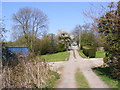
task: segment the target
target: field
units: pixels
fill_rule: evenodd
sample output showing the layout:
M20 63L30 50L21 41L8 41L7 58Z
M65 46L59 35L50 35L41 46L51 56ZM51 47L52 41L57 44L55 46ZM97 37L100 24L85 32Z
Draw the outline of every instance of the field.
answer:
M47 60L45 61L54 62L59 61L63 61L67 60L69 54L66 50L66 52L61 52L53 54L42 55L41 58L45 58Z
M105 56L105 51L96 51L96 55L95 58L104 58ZM83 50L79 50L79 53L82 58L88 58L83 52Z

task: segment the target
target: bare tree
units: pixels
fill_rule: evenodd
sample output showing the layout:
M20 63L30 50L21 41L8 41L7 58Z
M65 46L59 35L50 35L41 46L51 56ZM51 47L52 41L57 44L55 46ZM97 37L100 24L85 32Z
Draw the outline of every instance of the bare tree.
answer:
M0 20L0 42L3 42L5 39L5 34L7 30L5 28L5 24L2 22L5 20L1 19Z
M15 23L16 24L12 27L16 30L16 29L19 30L24 35L27 40L28 37L26 36L30 35L34 35L35 37L39 37L40 35L40 34L44 33L47 28L47 22L48 18L47 20L47 15L42 12L42 11L38 9L26 8L22 8L16 13L14 13L12 18Z
M3 55L2 57L3 46L6 44L2 42L6 41L5 40L5 34L7 31L5 28L4 20L2 19L0 19L0 75L2 72L2 59ZM0 77L0 79L1 79L1 78ZM1 84L1 83L0 82L0 84Z
M33 47L34 42L35 44L35 38L41 37L42 35L46 34L47 26L48 22L47 15L42 12L42 11L38 9L28 8L22 8L16 13L14 13L12 18L15 23L13 27L14 30L18 30L19 34L18 34L19 36L18 37L24 36L23 37L25 38L26 42L25 42L32 52L34 52Z
M79 46L80 40L80 35L82 31L82 26L78 25L76 25L76 26L72 32L73 36L74 34L75 40L76 41L78 46Z
M79 45L81 40L81 36L82 32L88 30L88 32L91 28L91 27L90 23L87 23L81 26L82 25L76 25L76 26L72 32L73 36L74 34L75 40L76 41L78 46L81 46Z

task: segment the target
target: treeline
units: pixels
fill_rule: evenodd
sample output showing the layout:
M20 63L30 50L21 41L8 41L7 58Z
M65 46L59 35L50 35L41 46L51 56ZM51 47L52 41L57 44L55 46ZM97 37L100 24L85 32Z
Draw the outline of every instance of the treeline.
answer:
M104 36L105 44L105 51L107 52L106 56L108 61L111 68L112 76L117 79L120 80L120 1L116 3L111 2L109 6L108 5L109 11L105 12L105 14L103 14L100 18L96 19L98 31L101 35L103 38Z
M13 33L12 35L14 39L14 41L7 42L6 41L4 45L7 46L25 46L29 47L29 50L31 54L36 55L41 55L49 53L54 53L63 51L67 50L67 49L71 42L71 38L69 33L61 31L61 33L59 30L58 34L49 34L47 33L48 27L48 20L47 15L42 12L41 10L32 8L21 8L18 12L13 14L12 19L14 23L13 28Z
M42 55L50 53L55 53L65 51L69 48L67 47L71 45L69 44L73 41L72 40L70 36L71 35L66 32L62 32L60 31L57 35L53 34L49 34L45 35L41 38L37 38L34 36L29 36L29 38L30 42L28 43L26 43L26 40L24 36L17 38L19 39L13 42L9 41L11 42L6 42L5 45L8 46L14 46L12 47L17 46L21 46L19 47L24 46L28 46L31 53L31 54L38 55ZM69 41L66 41L67 40Z
M110 3L107 8L107 12L106 10L104 14L103 12L103 15L96 18L97 17L91 16L89 17L94 20L94 23L90 24L82 25L84 26L78 25L76 26L73 32L73 35L77 38L75 39L78 45L79 45L79 42L82 49L84 47L91 48L104 47L104 49L106 53L106 57L104 58L107 62L110 68L111 68L111 72L112 72L111 74L115 79L120 80L120 1L115 3L114 2ZM83 52L87 53L86 50ZM91 14L93 15L93 13ZM89 13L88 15L90 15Z
M74 35L75 39L75 40L77 43L77 44L82 51L83 49L83 52L87 57L94 58L96 55L97 48L102 47L103 47L103 43L101 37L100 39L100 35L96 32L95 28L96 29L94 26L93 27L91 23L86 23L88 24L81 25L77 25L74 29L72 33Z
M93 27L91 23L86 23L88 24L80 25L76 25L76 26L73 31L72 34L73 34L75 38L75 42L76 40L78 47L80 43L80 47L86 46L87 47L94 47L95 48L103 46L103 43L101 41L103 40L100 38L100 34L99 36L98 31L97 33L94 27Z

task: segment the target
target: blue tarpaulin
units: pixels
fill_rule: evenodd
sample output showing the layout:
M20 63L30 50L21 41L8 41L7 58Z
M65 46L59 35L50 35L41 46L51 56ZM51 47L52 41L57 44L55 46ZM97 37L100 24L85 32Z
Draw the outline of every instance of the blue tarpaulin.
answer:
M9 50L13 53L20 53L24 55L28 55L29 54L29 50L28 49L30 48L26 47L7 47L8 49Z

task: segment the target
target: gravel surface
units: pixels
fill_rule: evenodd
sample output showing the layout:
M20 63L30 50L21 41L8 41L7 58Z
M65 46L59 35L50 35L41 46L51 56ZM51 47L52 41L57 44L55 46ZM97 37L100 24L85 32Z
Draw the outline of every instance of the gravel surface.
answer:
M76 68L77 63L73 56L73 51L70 51L70 57L68 61L66 61L68 62L64 64L64 67L62 71L62 75L60 80L57 86L57 88L76 88L77 86L76 85L75 76L74 76L76 71L77 67Z
M88 82L89 86L92 88L109 88L97 75L93 72L91 68L94 67L100 66L103 65L103 59L101 58L85 59L80 56L77 50L77 47L71 47L74 49L70 51L70 56L68 61L60 62L52 62L50 63L53 67L54 68L57 70L59 70L60 67L63 67L62 70L61 72L60 70L61 78L58 82L56 86L56 88L77 88L76 84L75 75L76 72L79 67L80 72L82 72ZM74 58L73 51L74 50L76 58ZM52 64L53 63L55 64Z
M91 67L98 66L104 65L103 64L103 60L98 58L99 59L91 59L85 60L79 55L77 50L75 50L75 52L78 62L78 67L79 67L81 72L82 72L89 84L91 88L109 88L96 74L92 71Z

